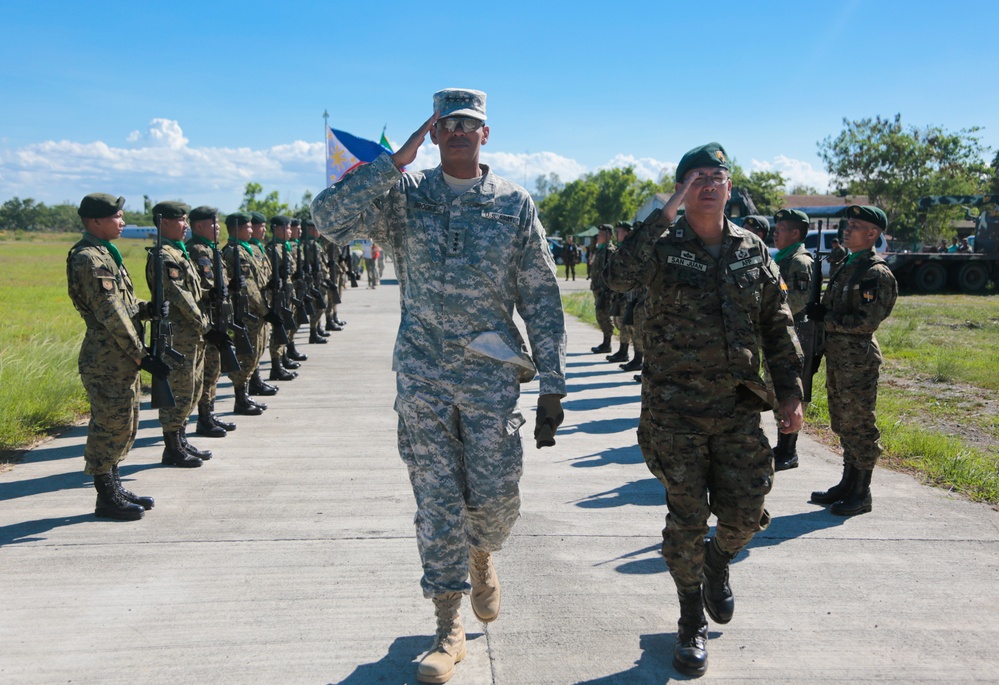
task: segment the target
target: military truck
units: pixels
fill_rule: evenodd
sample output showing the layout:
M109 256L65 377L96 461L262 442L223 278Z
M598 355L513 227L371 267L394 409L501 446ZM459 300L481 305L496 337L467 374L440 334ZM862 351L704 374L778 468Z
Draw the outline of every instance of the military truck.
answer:
M928 208L940 206L964 206L968 218L976 221L974 240L969 239L969 245L973 245L973 251L933 253L927 252L894 252L886 255L887 262L900 285L922 293L938 293L949 287L967 293L980 293L987 289L991 281L999 281L999 207L994 206L999 202L999 196L980 195L976 196L934 196L924 197L919 200L920 213L924 218ZM980 210L976 218L971 210L976 208Z

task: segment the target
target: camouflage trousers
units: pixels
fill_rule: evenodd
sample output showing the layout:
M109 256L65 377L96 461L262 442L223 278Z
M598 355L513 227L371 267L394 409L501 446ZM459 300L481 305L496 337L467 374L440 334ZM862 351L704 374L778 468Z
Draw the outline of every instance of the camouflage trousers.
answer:
M101 363L101 351L95 351L98 356L85 355L88 346L85 342L80 359L79 372L91 406L91 414L84 453L85 463L84 472L89 475L105 475L110 473L112 468L125 458L134 441L139 423L140 395L139 369L132 360L118 355ZM112 342L103 345L105 353L115 348Z
M839 436L844 452L844 463L863 470L873 469L882 451L879 430L876 425L876 410L879 370L883 359L876 338L829 333L826 340L826 382L831 428Z
M415 521L418 547L423 565L422 589L426 598L453 591L469 593L468 570L470 545L490 552L499 550L509 535L520 511L519 482L523 467L523 453L519 430L525 421L517 406L519 387L513 370L507 392L498 395L470 394L462 387L441 385L400 373L397 379L398 444L401 457L407 466L417 506Z
M604 303L597 296L595 309L596 321L601 331L605 337L612 337L614 328L611 318L610 311L610 296L603 296Z
M642 332L642 328L645 318L645 308L641 303L634 309L634 322L632 325L632 342L635 348L636 352L640 353L644 355L644 344Z
M204 353L203 376L203 387L198 404L203 403L210 403L215 401L218 381L221 375L221 363L219 350L213 345L206 345Z
M612 317L612 322L619 332L619 340L622 345L631 344L633 340L633 326L623 324L623 317L619 316Z
M770 518L764 507L765 498L772 488L774 470L770 447L760 425L759 414L754 414L734 420L727 431L713 434L672 433L659 426L649 412L643 410L638 431L638 439L647 466L666 488L667 514L663 537L662 554L679 592L690 591L700 586L704 555L703 541L709 530L708 520L711 513L717 517L715 537L721 550L729 554L737 553L759 532L769 525Z
M240 365L240 369L238 372L227 374L235 387L244 386L257 368L262 351L261 339L267 341L263 330L266 325L262 318L255 322L247 321L243 322L247 329L247 336L254 351L248 354L237 353L237 359ZM208 361L206 355L206 384Z
M172 369L169 375L169 381L175 400L175 406L159 408L159 421L164 431L169 432L180 430L185 425L197 406L203 391L205 344L200 335L194 336L187 334L179 335L175 332L173 344L174 349L184 355L184 362L169 360Z

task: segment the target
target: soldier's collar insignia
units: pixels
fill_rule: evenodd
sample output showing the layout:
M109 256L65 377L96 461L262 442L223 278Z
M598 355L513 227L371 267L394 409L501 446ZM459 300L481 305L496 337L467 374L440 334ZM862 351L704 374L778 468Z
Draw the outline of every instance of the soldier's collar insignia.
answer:
M674 233L675 237L679 239L683 239L685 231L682 227L679 227L675 229Z

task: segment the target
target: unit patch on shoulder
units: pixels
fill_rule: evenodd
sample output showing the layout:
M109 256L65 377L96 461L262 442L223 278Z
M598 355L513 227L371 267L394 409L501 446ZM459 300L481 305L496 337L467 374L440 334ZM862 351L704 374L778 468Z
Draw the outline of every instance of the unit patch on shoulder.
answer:
M860 283L859 288L860 298L864 304L871 304L877 301L878 291L878 279L866 279Z

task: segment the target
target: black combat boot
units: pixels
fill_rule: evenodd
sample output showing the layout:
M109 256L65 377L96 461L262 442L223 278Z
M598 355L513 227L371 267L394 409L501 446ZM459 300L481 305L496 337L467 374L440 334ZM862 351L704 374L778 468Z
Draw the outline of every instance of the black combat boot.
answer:
M787 434L778 432L777 439L777 445L774 451L775 472L797 468L799 464L798 456L796 451L797 433Z
M324 338L329 338L332 334L323 328L322 322L316 326L315 333Z
M288 345L286 354L289 359L299 362L304 361L308 359L308 355L297 351L294 341L290 341Z
M255 403L249 400L246 390L246 386L234 386L235 399L233 413L239 415L248 415L255 416L263 413L263 409Z
M636 350L633 360L619 366L623 371L641 371L643 364L643 354L637 350Z
M708 633L700 589L696 589L689 592L678 592L680 607L677 636L674 645L673 667L680 673L689 677L700 677L707 671L707 657L706 646Z
M601 353L606 353L611 351L611 336L605 336L602 343L600 345L591 348L591 352L596 354Z
M830 488L826 491L812 491L810 498L810 502L820 504L833 504L843 499L849 491L853 481L856 477L857 470L851 464L844 464L843 474L840 482Z
M338 332L343 330L343 325L334 321L332 322L327 322L326 327L327 332Z
M279 391L278 387L263 381L260 376L258 367L251 376L247 392L252 395L271 396L275 395Z
M297 373L285 369L282 364L280 357L272 357L271 368L269 379L273 381L275 380L286 381L295 379L297 377Z
M186 434L186 426L182 426L179 432L180 441L182 446L187 452L187 453L204 461L210 460L213 456L211 450L201 450L192 445L187 439Z
M165 465L186 468L193 468L202 466L202 460L188 453L180 441L180 431L163 431L165 446L161 461Z
M735 555L730 555L724 552L719 548L715 539L711 538L705 541L705 555L702 574L703 583L702 592L704 607L709 615L716 623L727 624L732 618L734 611L734 597L729 582L729 564Z
M198 406L198 419L196 427L196 434L206 437L217 438L221 438L227 436L227 431L223 428L217 425L213 420L210 405L208 401L201 401Z
M327 339L319 334L318 330L314 330L310 333L309 344L327 344Z
M337 314L334 314L333 321L337 326L341 327L341 328L346 326L347 322L346 321L339 318Z
M94 475L94 484L98 494L95 507L95 513L97 517L121 520L140 520L144 514L144 508L138 504L133 503L125 499L117 488L113 474Z
M629 344L622 343L619 347L618 351L615 353L606 357L607 362L627 362L629 359Z
M870 486L873 470L857 469L849 490L841 500L834 503L830 509L830 513L840 516L852 516L867 513L872 510L872 497Z
M139 505L145 510L151 510L154 506L154 499L151 497L137 495L128 490L123 487L120 474L119 467L116 465L112 467L111 473L116 488L119 494L128 502Z
M291 371L296 370L301 367L301 363L297 362L290 358L286 351L280 358L280 363L286 370Z
M209 404L209 413L213 424L224 430L228 433L236 430L237 426L234 422L223 421L215 412L215 400L213 399Z

